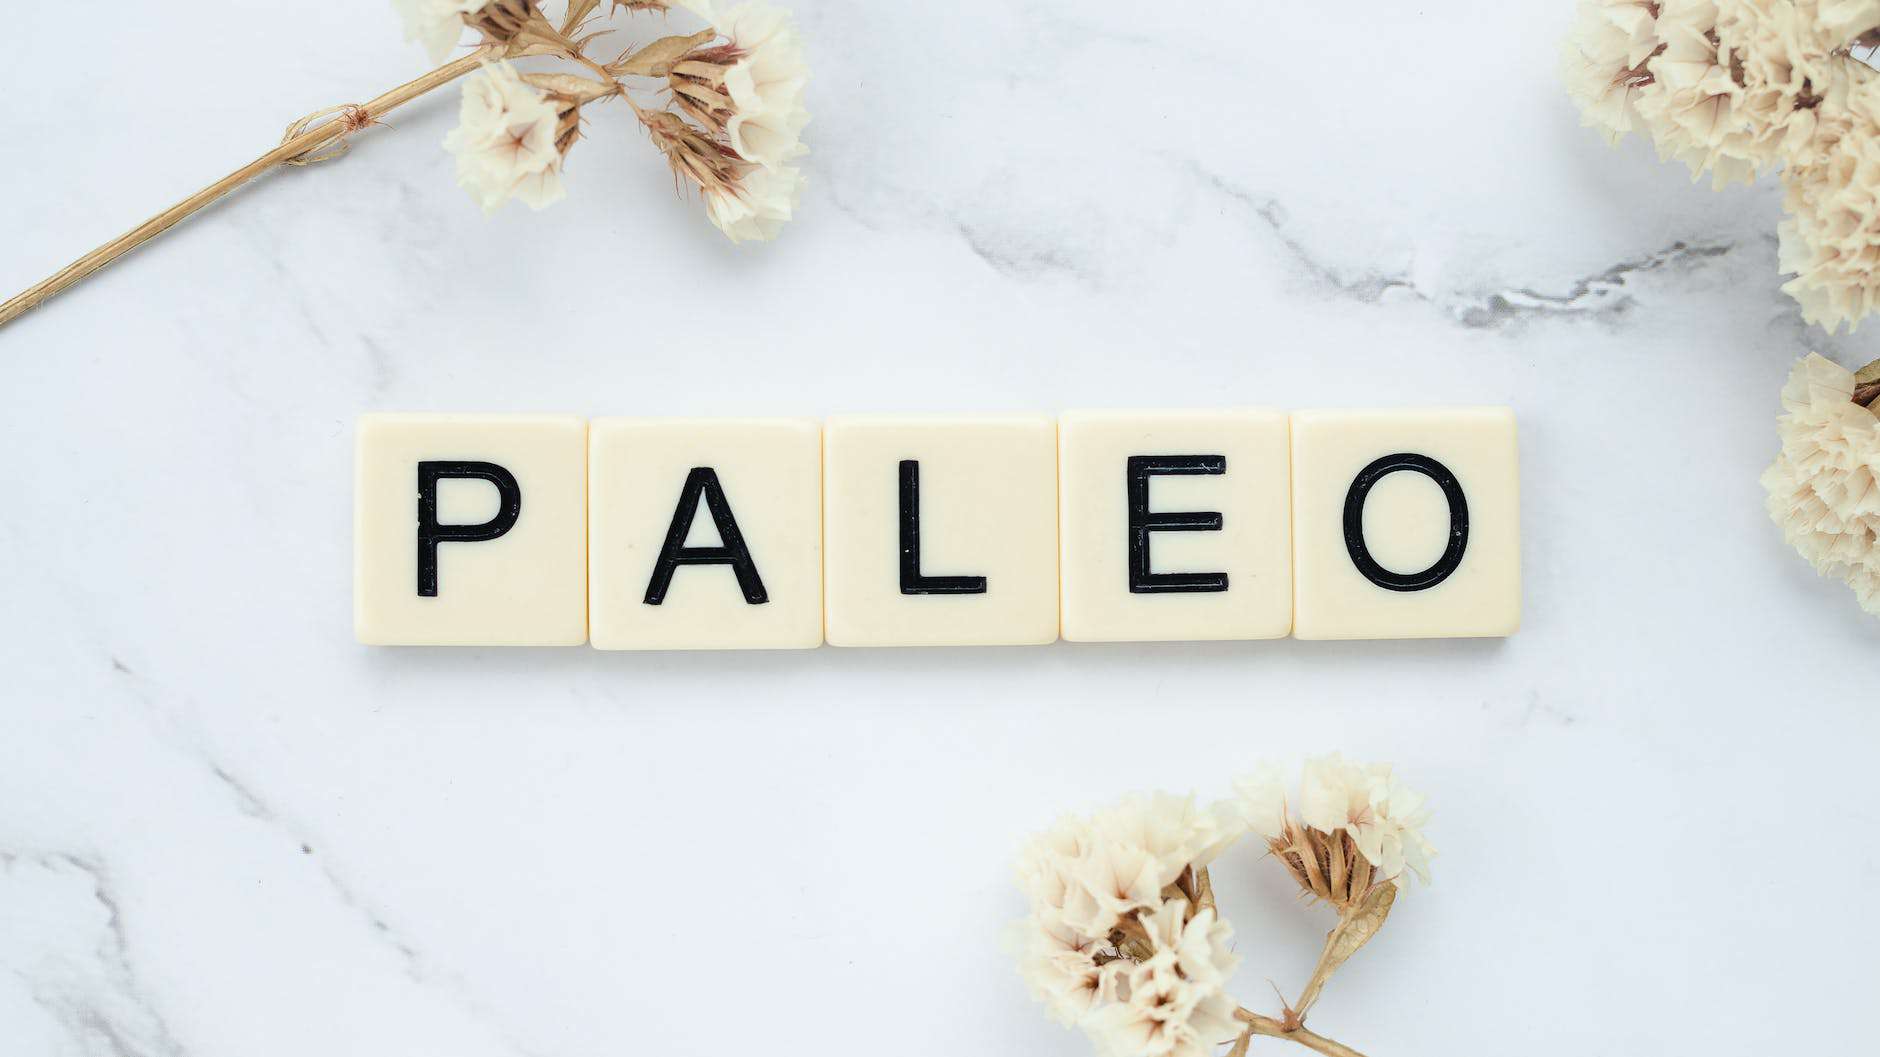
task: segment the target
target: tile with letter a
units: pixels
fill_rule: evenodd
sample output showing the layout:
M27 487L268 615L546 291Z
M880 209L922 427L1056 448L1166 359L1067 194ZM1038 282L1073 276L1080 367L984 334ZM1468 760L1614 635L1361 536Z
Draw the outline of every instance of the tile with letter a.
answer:
M1014 645L1050 643L1058 633L1057 451L1055 421L1042 415L942 418L859 416L831 418L824 431L825 626L828 643L839 646Z
M1289 420L1285 413L1267 410L1234 411L1076 411L1060 419L1060 513L1063 638L1083 642L1279 638L1290 632L1293 613Z
M599 649L763 649L816 647L822 643L821 432L814 420L701 420L597 418L591 425L589 474L591 641Z
M355 633L360 642L377 645L580 645L587 636L586 485L586 422L580 417L543 415L375 414L362 416L357 427L355 481Z
M1303 411L1293 415L1295 637L1307 639L1509 636L1517 629L1521 606L1518 461L1514 415L1503 407L1447 410L1359 411Z

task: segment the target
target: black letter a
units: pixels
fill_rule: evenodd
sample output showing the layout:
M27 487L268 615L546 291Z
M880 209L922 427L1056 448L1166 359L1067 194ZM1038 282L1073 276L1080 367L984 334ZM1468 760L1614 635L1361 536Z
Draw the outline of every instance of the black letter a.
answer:
M661 605L679 565L731 565L747 604L767 603L767 594L731 510L715 471L709 467L695 467L688 474L663 547L646 590L644 604ZM718 547L685 547L694 519L702 493L722 542Z

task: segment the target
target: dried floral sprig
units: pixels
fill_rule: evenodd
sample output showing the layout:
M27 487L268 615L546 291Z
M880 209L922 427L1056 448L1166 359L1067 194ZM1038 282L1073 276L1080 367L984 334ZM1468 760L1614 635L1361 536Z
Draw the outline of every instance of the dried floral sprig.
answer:
M1018 861L1018 880L1030 913L1013 927L1020 972L1033 994L1058 1022L1083 1029L1106 1057L1201 1057L1228 1043L1230 1057L1243 1057L1255 1035L1287 1039L1333 1057L1361 1057L1356 1050L1306 1029L1304 1019L1335 971L1381 930L1409 869L1427 881L1427 866L1435 851L1421 834L1427 815L1421 797L1404 789L1384 766L1360 766L1335 755L1306 762L1296 810L1277 769L1268 767L1237 783L1238 798L1201 808L1193 798L1159 794L1133 795L1090 816L1067 816L1029 843ZM1249 832L1261 838L1308 898L1332 905L1340 917L1301 996L1274 1018L1242 1007L1225 990L1239 959L1229 944L1235 930L1220 914L1209 867L1221 853Z
M1880 617L1880 359L1853 373L1812 352L1796 364L1781 396L1784 413L1778 421L1781 450L1762 478L1770 515L1782 529L1786 540L1824 576L1836 576L1849 584L1866 612Z
M670 163L682 189L699 191L708 219L734 242L772 238L793 215L803 182L801 171L785 163L806 152L800 136L809 116L802 103L809 75L791 17L763 0L723 7L714 0L611 0L601 13L601 0L569 0L557 20L533 0L393 0L408 38L423 45L439 68L364 103L329 107L293 122L277 147L0 305L2 326L250 180L278 166L315 164L345 154L352 135L379 124L389 112L466 74L459 124L444 141L456 160L457 182L488 212L515 198L538 210L564 197L563 174L569 151L581 137L585 106L620 99ZM589 53L610 30L596 27L621 11L665 13L677 6L710 23L700 32L662 37L602 60ZM536 56L559 58L580 72L518 72L509 60ZM443 62L468 31L480 38L469 55Z
M1833 332L1844 322L1851 327L1880 304L1880 104L1880 74L1853 55L1880 42L1880 5L1868 0L1580 0L1576 25L1565 47L1563 69L1569 92L1580 106L1584 123L1599 129L1614 142L1633 130L1648 134L1662 157L1682 160L1697 179L1708 172L1716 189L1780 168L1788 217L1779 227L1779 271L1794 276L1781 287L1799 302L1805 319Z

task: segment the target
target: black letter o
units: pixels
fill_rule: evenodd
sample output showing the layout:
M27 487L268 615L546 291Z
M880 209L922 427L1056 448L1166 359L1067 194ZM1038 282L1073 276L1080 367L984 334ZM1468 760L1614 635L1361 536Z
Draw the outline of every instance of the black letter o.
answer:
M1467 544L1469 528L1467 503L1462 488L1453 473L1439 461L1420 454L1398 453L1375 460L1359 473L1348 490L1343 511L1343 526L1346 546L1351 559L1359 572L1375 585L1392 591L1413 592L1432 588L1453 574L1461 563ZM1363 514L1369 491L1385 476L1398 471L1414 471L1428 476L1442 489L1447 501L1450 515L1449 540L1443 555L1429 568L1410 574L1392 572L1379 565L1371 555L1364 539Z

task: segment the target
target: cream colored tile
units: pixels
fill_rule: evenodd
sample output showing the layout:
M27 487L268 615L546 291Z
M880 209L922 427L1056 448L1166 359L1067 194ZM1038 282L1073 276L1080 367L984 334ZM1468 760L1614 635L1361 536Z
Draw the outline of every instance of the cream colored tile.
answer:
M1520 619L1519 481L1515 419L1507 408L1374 411L1303 411L1293 415L1293 491L1296 606L1294 635L1303 639L1509 636Z
M1056 640L1058 628L1056 424L1050 418L1029 416L923 418L855 416L831 419L824 430L825 623L828 642L840 646L1044 644Z
M586 640L586 423L579 417L539 415L374 414L361 417L357 426L355 492L355 632L361 643L386 645L578 645Z
M802 420L597 419L591 424L589 474L591 639L599 649L758 649L815 647L822 643L821 436L819 423Z
M1067 641L1133 641L1279 638L1289 633L1292 621L1289 419L1282 411L1085 411L1065 413L1059 425L1062 630Z

